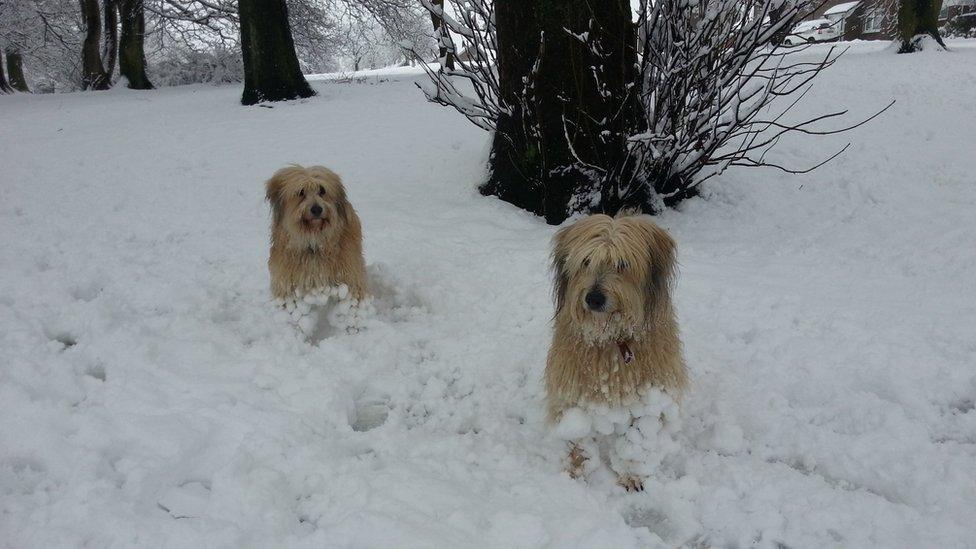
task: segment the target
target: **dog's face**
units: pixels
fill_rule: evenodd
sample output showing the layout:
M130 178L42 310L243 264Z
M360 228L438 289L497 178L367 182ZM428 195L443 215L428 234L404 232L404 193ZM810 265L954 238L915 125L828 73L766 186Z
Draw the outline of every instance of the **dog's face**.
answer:
M675 266L675 244L667 233L642 216L628 216L615 219L605 215L593 215L560 230L555 237L553 254L554 292L557 316L566 314L587 341L600 342L638 337L664 318L670 309L670 288Z
M284 243L288 248L317 250L339 235L347 221L349 205L340 178L328 169L320 166L308 167L292 166L279 170L267 183L267 198L272 207L274 226L283 230L288 240Z

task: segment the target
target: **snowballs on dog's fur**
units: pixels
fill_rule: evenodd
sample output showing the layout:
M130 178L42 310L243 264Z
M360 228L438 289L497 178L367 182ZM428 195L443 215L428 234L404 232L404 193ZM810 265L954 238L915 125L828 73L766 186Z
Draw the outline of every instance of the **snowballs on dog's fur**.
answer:
M336 286L326 287L310 293L290 299L278 301L288 321L297 326L300 332L310 340L318 340L328 336L335 330L343 330L349 333L355 333L364 327L367 320L375 316L375 308L370 297L358 301L351 296L347 284Z
M628 405L611 408L603 405L592 405L571 408L564 411L553 432L557 438L579 443L586 447L588 442L595 442L606 450L612 469L648 477L668 455L680 450L676 436L681 427L677 402L668 394L656 388L649 388L640 399ZM596 458L597 452L588 449L587 453L591 459Z

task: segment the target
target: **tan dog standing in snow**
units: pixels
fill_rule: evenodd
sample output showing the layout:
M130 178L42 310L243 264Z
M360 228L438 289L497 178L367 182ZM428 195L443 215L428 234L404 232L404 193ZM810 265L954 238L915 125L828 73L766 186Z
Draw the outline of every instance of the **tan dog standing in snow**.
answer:
M545 373L549 421L557 425L569 409L584 410L579 414L592 415L593 410L624 410L625 420L619 416L605 428L597 427L598 434L632 437L639 424L645 432L661 424L665 407L633 406L650 394L677 399L687 384L687 373L682 354L679 332L671 300L671 287L675 270L675 244L669 235L644 216L625 215L614 218L604 215L593 215L560 230L555 237L552 258L556 310L554 331ZM587 443L594 436L586 435L574 440L570 435L569 472L575 479L583 474L587 460L598 457ZM645 471L627 466L623 457L615 470L620 484L629 490L642 490ZM652 422L640 422L643 411L661 415Z
M367 296L366 270L362 250L362 233L359 217L347 199L345 190L338 175L323 166L304 167L295 165L278 170L266 184L266 196L272 207L271 246L268 263L271 280L271 292L275 298L284 299L299 297L330 287L346 285L352 298L359 300Z

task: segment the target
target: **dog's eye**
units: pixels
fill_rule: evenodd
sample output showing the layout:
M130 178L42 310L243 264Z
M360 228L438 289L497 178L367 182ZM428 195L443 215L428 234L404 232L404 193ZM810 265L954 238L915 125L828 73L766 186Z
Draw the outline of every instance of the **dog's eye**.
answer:
M303 189L299 191L298 196L303 199L305 198L306 194L304 189Z
M325 196L326 192L323 186L320 185L318 190L318 194L321 198L321 196Z
M582 262L582 266L584 267L588 267L590 264L590 260L589 258L585 258Z
M617 270L620 271L626 270L629 266L629 264L625 261L619 261L617 265Z

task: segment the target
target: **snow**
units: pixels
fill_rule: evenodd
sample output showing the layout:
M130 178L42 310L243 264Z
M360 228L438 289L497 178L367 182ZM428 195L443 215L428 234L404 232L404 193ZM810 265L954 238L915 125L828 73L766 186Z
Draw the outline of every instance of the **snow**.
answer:
M317 341L339 331L354 333L366 327L376 314L371 297L358 300L349 296L349 288L345 283L338 286L324 287L303 295L283 300L276 300L276 316L280 322L291 323L308 339Z
M797 34L809 31L815 29L821 25L825 24L829 24L832 22L827 19L814 19L816 20L805 21L801 22L792 29L791 34Z
M407 65L403 66L395 66L356 71L349 71L329 73L312 74L306 75L306 79L311 82L318 81L366 80L370 78L417 76L424 74L423 66L418 65ZM429 67L436 67L436 64L430 64Z
M846 13L854 8L861 2L857 1L853 1L836 5L826 10L824 13L825 16L829 15L833 15Z
M848 152L811 175L795 176L764 170L730 169L707 186L705 196L657 218L678 241L681 275L674 294L693 383L682 401L673 452L654 469L641 493L625 493L608 474L576 482L563 473L564 443L545 427L541 383L552 315L547 264L552 227L503 203L478 196L487 136L452 111L425 102L411 74L315 83L318 97L267 108L240 107L238 86L0 97L0 543L12 547L140 546L163 547L668 547L968 547L976 533L976 154L976 42L950 41L953 52L893 55L882 44L858 42L818 83L795 116L810 116L841 105L860 118L898 100L882 117L844 136L783 140L777 159L798 166L812 165L852 140ZM269 300L266 264L269 220L262 180L287 162L326 164L341 174L364 225L366 259L375 291L374 310L353 329L308 337Z

